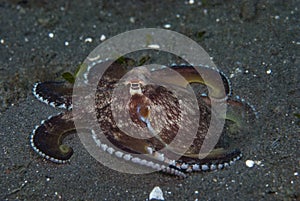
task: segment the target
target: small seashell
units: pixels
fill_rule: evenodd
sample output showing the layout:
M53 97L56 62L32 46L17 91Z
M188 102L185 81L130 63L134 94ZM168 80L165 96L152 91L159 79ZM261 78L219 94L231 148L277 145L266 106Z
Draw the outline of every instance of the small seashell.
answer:
M156 186L157 187L154 187L149 196L149 200L153 200L153 199L157 200L161 200L163 201L164 199L162 189L161 191L160 187Z

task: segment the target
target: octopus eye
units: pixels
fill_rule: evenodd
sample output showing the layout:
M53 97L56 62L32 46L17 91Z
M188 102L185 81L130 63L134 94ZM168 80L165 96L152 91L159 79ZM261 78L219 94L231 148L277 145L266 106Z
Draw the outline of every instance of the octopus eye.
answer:
M140 83L131 83L131 88L134 89L138 89L140 87L139 84Z
M138 94L142 94L141 87L140 83L138 82L131 82L130 85L130 93L131 95Z

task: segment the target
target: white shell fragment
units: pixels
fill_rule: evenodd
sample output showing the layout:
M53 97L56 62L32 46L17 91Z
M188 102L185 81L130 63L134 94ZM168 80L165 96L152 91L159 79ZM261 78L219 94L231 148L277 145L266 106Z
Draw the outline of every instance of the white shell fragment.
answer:
M150 44L146 47L153 49L159 49L161 47L157 44Z
M101 41L103 41L107 38L106 37L103 33L100 38Z
M247 167L252 168L255 164L256 163L252 160L246 160L245 164L246 164Z
M251 168L255 165L262 166L264 166L261 161L257 160L253 161L254 160L246 160L245 164L246 164L247 167Z
M149 196L149 200L155 199L156 200L161 200L163 201L164 199L162 189L161 191L160 187L156 186L157 187L154 187Z

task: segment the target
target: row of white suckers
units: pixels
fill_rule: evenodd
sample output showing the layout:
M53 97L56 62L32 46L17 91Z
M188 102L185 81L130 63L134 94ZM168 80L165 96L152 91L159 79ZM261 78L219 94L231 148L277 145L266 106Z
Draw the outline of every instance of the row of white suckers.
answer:
M61 164L69 162L69 160L63 160L57 159L47 155L41 151L35 146L34 142L34 138L36 130L48 120L52 118L53 117L61 114L62 113L57 113L59 114L52 116L54 115L50 115L47 119L47 120L42 120L40 123L40 125L36 125L32 132L30 136L30 144L31 146L34 150L36 152L41 156L46 159L56 163L61 163Z
M42 83L38 82L34 84L32 92L35 97L40 101L55 108L65 109L70 110L72 109L72 105L68 106L64 103L60 104L58 104L54 102L50 102L49 100L45 99L37 93L37 86Z
M186 177L185 172L202 171L206 171L210 170L211 171L226 168L233 164L242 157L242 154L223 164L188 164L183 162L179 162L174 160L171 160L165 157L164 154L155 151L149 147L147 149L149 154L153 156L157 160L163 164L158 163L137 157L132 155L128 153L124 153L120 151L117 151L113 148L108 146L107 144L101 143L100 139L97 136L94 130L91 130L93 139L98 147L103 151L108 153L111 155L115 155L116 157L124 159L126 161L130 161L134 163L139 165L146 166L155 170L164 172L182 177Z

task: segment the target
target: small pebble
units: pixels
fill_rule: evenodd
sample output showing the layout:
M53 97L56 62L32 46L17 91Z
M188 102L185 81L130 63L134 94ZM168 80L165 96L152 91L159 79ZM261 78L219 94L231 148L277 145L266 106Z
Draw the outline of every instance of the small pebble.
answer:
M171 26L170 24L166 24L165 23L164 28L168 29L172 27Z
M93 39L89 37L90 38L87 38L83 41L86 43L90 43L94 40Z
M107 38L106 37L103 33L100 38L101 41L103 41Z
M191 5L194 4L194 0L189 0L189 2L187 2Z
M134 17L130 17L129 20L131 23L135 23L135 18Z
M255 164L256 163L252 160L246 160L246 162L245 162L247 167L252 168Z
M157 187L154 187L149 196L149 200L156 199L154 200L159 200L163 201L164 199L162 189L161 191L160 187L156 186Z
M54 36L54 34L52 33L48 33L48 36L51 38L55 37Z
M273 70L269 69L266 71L266 75L267 73L268 75L272 73L272 71Z

